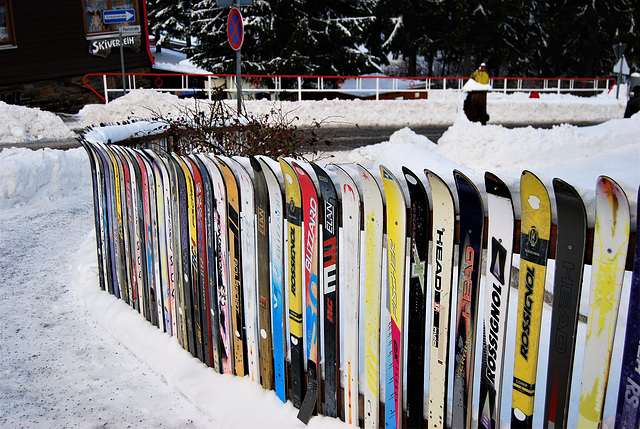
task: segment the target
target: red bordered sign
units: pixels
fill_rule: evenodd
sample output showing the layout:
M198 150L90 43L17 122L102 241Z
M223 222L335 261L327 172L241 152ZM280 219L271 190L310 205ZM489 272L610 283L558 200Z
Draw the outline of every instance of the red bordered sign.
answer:
M244 38L244 34L242 17L240 11L236 8L232 8L229 13L227 25L227 34L230 45L235 51L240 50L243 43Z

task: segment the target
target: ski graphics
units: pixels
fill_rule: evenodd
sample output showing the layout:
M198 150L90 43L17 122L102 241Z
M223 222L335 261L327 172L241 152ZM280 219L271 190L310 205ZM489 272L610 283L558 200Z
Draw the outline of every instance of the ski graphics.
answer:
M640 231L640 189L639 187L637 202L636 244L630 293L624 349L622 360L622 366L616 416L615 427L626 429L636 428L640 427L640 413L638 407L640 403L640 365L639 361L640 351L640 307L640 241L637 236Z
M347 172L338 166L334 166L340 185L342 197L342 240L340 244L340 257L339 261L341 277L340 283L341 287L339 304L341 313L340 324L341 341L343 345L343 361L344 369L342 367L344 395L344 419L347 424L359 426L359 341L358 337L360 268L360 236L361 232L360 219L360 195L353 179Z
M538 350L545 283L547 258L551 226L551 209L548 193L543 183L531 172L523 171L520 183L521 219L520 267L518 309L517 318L511 422L511 427L531 427L532 423L538 355Z
M211 315L209 309L208 264L207 257L208 259L206 238L204 190L204 182L206 178L200 170L199 166L194 160L193 154L185 157L185 158L191 168L194 180L197 241L196 240L198 260L197 258L198 270L198 291L200 318L201 333L203 352L201 360L206 364L210 366L212 361L212 348L210 344L211 334Z
M217 305L218 323L217 327L219 348L221 361L221 372L225 374L233 374L233 354L231 326L231 299L228 244L227 209L226 187L218 164L212 156L203 155L202 159L206 162L213 187L213 192L215 201L214 220L217 255L216 261L218 278L217 283Z
M162 176L158 165L148 151L144 152L149 163L149 172L153 177L153 187L150 188L151 194L151 209L154 239L154 255L156 282L156 290L157 326L164 332L166 331L165 316L165 312L163 298L164 291L167 286L167 278L165 273L167 273L164 233L165 229L164 224L163 195Z
M554 281L554 298L552 310L549 358L544 419L547 423L547 427L563 428L567 426L567 421L576 337L585 248L587 220L585 208L581 198L573 187L560 179L554 179L553 184L557 213L557 228L556 257Z
M302 247L302 225L303 213L302 196L299 181L292 167L287 161L279 159L285 183L285 200L287 208L287 214L288 228L287 232L288 240L288 255L287 276L289 287L289 322L291 357L291 400L295 408L300 408L303 397L303 341L302 304Z
M404 309L405 260L407 243L406 231L407 217L407 208L403 191L400 184L390 170L381 165L380 169L386 198L387 208L386 229L387 233L388 277L388 295L385 299L387 311L387 332L385 397L385 427L390 428L402 428L403 408L402 393L403 389L402 382L403 331Z
M117 176L117 165L113 159L111 150L105 145L102 146L106 163L106 170L108 179L107 188L107 198L109 218L109 233L110 243L112 243L110 256L113 282L111 291L116 298L120 298L121 294L122 276L120 255L121 253L121 247L119 239L119 234L117 201L119 193L115 191L119 188L119 176Z
M578 426L584 428L600 426L605 399L618 310L626 261L630 229L630 211L627 197L617 183L605 176L600 176L596 184L596 222L595 227L587 330L579 407Z
M430 186L433 209L432 229L431 278L431 329L429 337L430 349L428 411L428 423L430 428L445 428L447 404L447 383L449 339L449 323L451 308L451 293L453 274L454 239L455 229L455 210L453 196L449 188L439 176L428 170L424 170Z
M281 186L275 173L264 159L258 158L266 181L269 198L269 232L271 299L271 321L273 344L274 380L276 395L282 402L286 402L287 383L286 354L285 303L283 268L284 252L284 229L283 224L284 210Z
M105 242L104 237L103 222L102 220L104 216L102 209L102 192L100 187L100 183L102 175L94 149L84 139L79 141L87 153L90 163L90 167L92 171L93 203L94 201L94 223L96 234L96 242L99 279L99 283L102 290L106 289L105 263L103 259Z
M125 244L125 250L127 273L127 278L128 304L135 309L136 303L136 292L137 284L135 274L135 264L133 254L132 230L133 228L133 207L132 194L131 169L124 152L124 148L114 147L118 152L119 160L122 166L124 174L123 201L123 220Z
M161 171L163 175L164 201L166 236L167 267L168 269L168 287L163 296L167 325L167 330L172 336L177 338L177 323L175 299L176 279L177 272L175 265L174 236L174 223L173 210L174 202L172 193L175 189L168 170L168 165L166 155L158 158L161 165ZM164 296L167 296L165 301Z
M114 289L115 296L127 302L128 301L126 293L126 268L123 261L124 246L122 205L121 194L121 179L120 181L121 170L113 153L112 149L107 149L112 166L112 180L113 192L112 196L113 212L115 216L114 221L114 251L117 285Z
M119 180L118 185L118 199L117 201L119 213L119 223L118 234L120 245L120 259L123 283L121 287L121 299L129 305L131 296L131 271L129 253L128 217L127 190L127 185L128 171L123 164L123 160L120 156L119 148L116 146L112 146L111 151L114 158L114 165L117 167Z
M423 428L424 378L426 303L426 263L428 248L430 214L426 191L420 179L408 168L403 166L402 170L409 190L410 208L411 215L409 224L410 240L411 245L410 252L408 315L407 338L407 398L406 402L407 428Z
M136 159L133 150L127 150L128 161L132 167L133 174L132 179L132 199L134 211L134 228L135 258L137 290L136 299L138 311L144 315L145 302L146 274L144 242L144 225L142 183L141 169Z
M135 164L132 162L129 149L124 148L120 148L120 155L128 173L126 176L127 211L127 215L129 239L129 254L131 279L130 290L130 305L139 312L140 310L139 290L142 274L141 259L140 236L140 226L138 222L138 194Z
M152 280L153 270L152 266L151 251L147 247L151 239L148 235L150 233L149 202L148 194L149 190L148 185L148 177L145 164L140 158L140 154L138 150L132 149L131 154L132 161L136 166L138 194L138 211L140 230L140 239L141 259L140 264L142 268L142 277L139 290L140 308L140 312L147 321L151 322L151 318L150 289L150 284Z
M163 330L172 336L172 299L173 279L174 275L173 270L172 255L169 250L170 237L167 235L171 228L170 208L169 179L164 164L158 155L152 151L147 152L152 157L154 165L154 171L160 180L156 181L156 198L158 218L159 242L161 270L162 276L162 311L164 323Z
M149 292L150 298L152 323L162 330L163 326L162 312L158 310L161 308L161 290L162 284L160 267L158 222L156 198L156 179L153 167L153 163L146 152L140 152L141 156L145 165L145 169L147 173L148 191L148 201L149 199L148 209L150 224L149 235L151 239L149 245L151 256L152 273L150 273L153 279Z
M152 216L153 211L152 207L151 189L153 189L152 172L144 154L140 151L136 151L136 158L140 166L141 173L143 197L142 202L142 208L144 220L144 246L146 253L147 283L144 291L145 297L145 315L152 325L157 326L157 315L156 292L157 287L156 283L156 260L154 251L155 234L154 236L155 227Z
M318 339L319 333L318 288L318 215L319 207L316 189L310 177L298 163L292 161L292 166L297 176L301 188L303 212L303 224L304 270L303 283L305 287L305 336L307 363L307 388L297 417L306 424L315 410L318 396Z
M363 244L365 257L364 262L365 278L364 285L364 372L365 376L364 395L364 421L366 429L376 429L379 425L379 380L380 358L380 320L383 250L384 205L380 188L376 180L370 172L362 166L358 165L359 176L362 195L364 219L364 240Z
M178 183L177 168L176 164L170 153L166 153L163 159L170 180L169 195L171 224L170 241L174 274L172 296L172 324L173 334L181 345L184 343L185 322L184 313L184 292L182 260L180 243L181 239L180 234L181 233Z
M255 195L253 182L246 169L236 160L228 157L228 163L236 175L240 187L241 221L241 243L242 282L246 344L246 355L249 380L260 384L260 375L258 349L258 335L257 322L258 318L257 299L256 254L255 207Z
M189 221L192 282L191 287L193 320L194 324L194 332L197 352L196 357L205 363L210 359L207 336L206 313L206 302L204 298L206 283L205 273L206 261L204 238L204 232L202 192L202 179L196 164L188 155L184 155L183 159L185 166L189 172L191 184L189 198Z
M514 212L510 191L503 181L490 172L485 172L485 187L487 194L488 214L487 255L489 259L486 264L485 281L482 366L481 371L479 415L478 424L480 428L491 429L500 427L500 407L502 387L502 371L504 358L505 340L513 250Z
M189 255L188 265L183 265L183 269L188 270L190 278L190 288L189 292L190 298L191 308L187 310L191 314L193 333L193 338L189 339L194 346L191 351L193 356L201 360L204 355L202 336L202 329L200 309L200 301L198 251L197 244L198 240L195 190L195 181L187 157L182 156L177 158L179 159L183 170L187 187L187 199L188 239L189 246L186 254Z
M219 333L218 329L219 323L217 295L218 289L217 259L215 245L216 241L215 232L215 203L213 185L207 166L208 160L203 154L192 155L192 159L200 172L202 184L202 200L203 212L200 217L203 224L204 236L199 242L199 253L205 254L205 270L203 295L205 299L203 306L205 317L203 317L203 335L206 339L205 344L208 350L204 357L209 357L205 363L216 371L220 373L220 364Z
M176 295L175 297L178 329L177 338L185 350L190 351L194 344L189 344L189 338L193 336L192 322L189 309L190 309L190 279L188 274L189 260L188 224L186 183L183 171L175 154L172 154L168 161L169 166L173 173L174 177L175 194L174 221L175 230L176 270L180 274L176 276Z
M108 292L116 296L118 295L116 290L118 286L117 271L115 253L116 255L115 230L116 217L114 212L115 208L113 200L114 198L114 190L113 177L114 173L111 162L109 151L104 145L95 145L102 162L104 175L104 205L106 221L105 224L105 238L109 244L108 249L109 251L105 258L108 262L109 274L109 281L107 285Z
M271 320L270 289L270 278L269 239L270 235L269 214L269 195L264 171L262 165L254 156L250 160L254 175L256 226L256 253L258 309L259 347L259 373L261 384L265 390L274 390L273 371L274 373Z
M100 188L101 219L102 249L104 275L105 279L105 290L112 294L115 282L113 262L112 220L111 213L111 199L109 170L109 166L104 148L97 144L91 146L95 152L100 180L99 182Z
M338 361L339 357L338 344L338 303L337 299L338 277L338 226L339 202L337 193L333 182L325 170L317 165L311 163L318 180L319 185L318 189L322 198L322 209L320 210L322 226L322 255L323 267L321 284L323 288L322 292L324 308L323 317L324 328L323 332L324 350L323 360L325 381L324 388L324 414L330 417L338 417L337 399L338 385Z
M240 215L240 191L237 179L229 166L229 158L215 156L221 171L226 185L227 207L227 215L230 283L232 311L231 324L231 334L233 349L234 374L243 378L246 370L244 343L245 345L243 289L242 279Z
M460 236L458 266L456 332L455 330L455 358L454 365L452 427L458 428L471 427L472 413L472 405L475 353L475 342L477 330L479 283L481 263L483 229L484 225L484 211L482 198L473 182L457 169L453 172L459 203L460 225Z

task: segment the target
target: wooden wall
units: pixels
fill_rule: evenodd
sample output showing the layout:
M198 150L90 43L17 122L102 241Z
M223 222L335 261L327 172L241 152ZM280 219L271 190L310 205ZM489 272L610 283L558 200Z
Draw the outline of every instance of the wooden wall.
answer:
M111 72L120 70L120 59L119 48L115 48L106 59L89 53L90 41L86 39L84 23L85 17L81 0L15 0L12 2L17 48L0 49L0 86L83 75L92 72ZM125 48L125 67L138 69L152 66L146 47L146 38L144 20L143 0L141 0L138 13L141 18L142 39L139 53L134 53L131 49Z

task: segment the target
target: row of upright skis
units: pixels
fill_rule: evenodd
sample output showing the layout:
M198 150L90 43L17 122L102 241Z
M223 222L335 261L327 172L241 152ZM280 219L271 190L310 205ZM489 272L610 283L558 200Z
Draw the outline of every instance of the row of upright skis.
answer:
M502 427L533 427L535 395L545 395L543 425L567 427L575 352L583 347L576 343L582 285L590 287L577 427L597 427L601 425L624 273L634 260L624 349L621 374L615 426L638 428L640 391L640 297L638 240L633 250L630 209L624 190L610 178L601 175L595 187L595 226L589 227L583 199L569 183L553 179L553 201L545 185L530 171L521 173L518 203L505 183L487 171L483 193L462 172L454 170L451 184L432 171L368 169L360 165L326 166L287 159L223 157L204 153L188 155L83 141L92 166L100 286L137 309L147 320L174 337L184 348L219 373L246 376L299 409L298 417L306 423L316 413L342 418L346 423L372 428ZM536 385L546 281L553 288L546 386ZM505 356L510 287L518 286L514 356ZM475 349L482 350L478 410L473 411ZM511 389L511 422L500 419L504 389ZM504 369L513 362L513 379L504 384ZM555 273L547 273L547 260L555 258ZM585 263L591 266L591 280L583 279Z

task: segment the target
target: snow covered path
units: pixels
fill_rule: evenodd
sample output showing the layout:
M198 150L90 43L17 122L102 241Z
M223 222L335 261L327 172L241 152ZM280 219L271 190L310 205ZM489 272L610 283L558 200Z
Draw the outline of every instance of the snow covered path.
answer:
M266 391L246 378L216 374L180 347L177 340L155 328L127 304L99 289L91 179L86 151L79 147L68 151L46 150L4 149L0 159L0 428L100 427L217 428L259 427L264 428L305 428L292 405L280 402L273 391ZM317 415L307 428L337 428L345 425L338 420Z
M75 253L68 250L80 248L87 235L93 236L93 203L85 191L75 197L42 202L0 211L0 316L0 360L2 367L0 378L0 426L9 428L28 427L158 427L173 428L210 426L208 418L183 396L174 391L161 376L152 371L104 330L78 301L78 295L71 285L76 270ZM174 404L168 408L157 404Z

